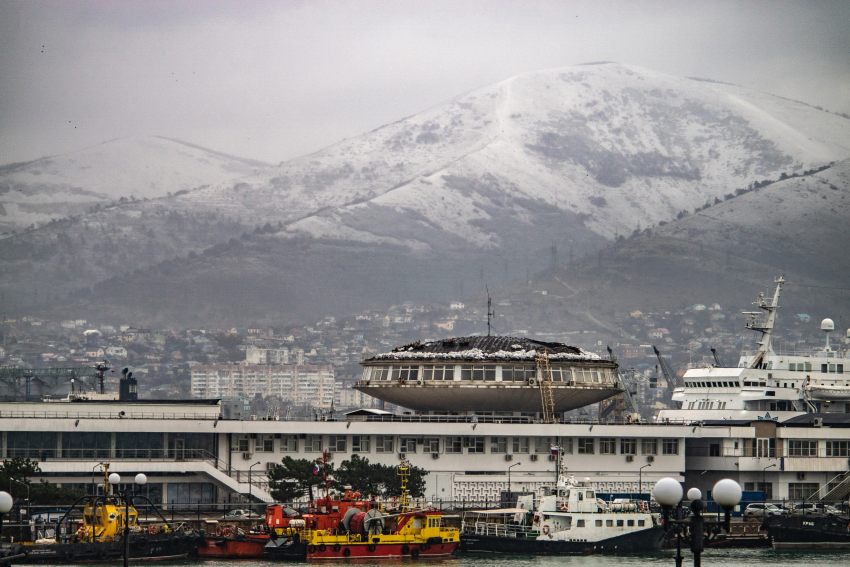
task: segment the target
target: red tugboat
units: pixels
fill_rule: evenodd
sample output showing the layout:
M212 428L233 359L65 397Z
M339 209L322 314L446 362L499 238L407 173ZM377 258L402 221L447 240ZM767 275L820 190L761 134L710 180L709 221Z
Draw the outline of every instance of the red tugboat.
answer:
M445 527L441 510L431 508L419 510L411 509L406 489L408 474L407 462L402 462L399 468L403 493L396 507L384 511L384 506L373 498L364 501L359 492L352 492L349 486L339 500L328 494L311 502L309 511L299 519L283 519L275 516L270 506L267 519L272 539L266 547L266 554L269 558L300 560L337 560L351 558L368 558L438 556L451 554L459 544L459 530ZM330 479L326 479L326 489L330 484ZM323 464L325 459L319 459L319 464Z
M242 559L263 558L266 544L270 541L270 537L264 525L262 532L253 530L246 533L239 528L231 526L217 527L215 535L206 536L197 549L199 559Z

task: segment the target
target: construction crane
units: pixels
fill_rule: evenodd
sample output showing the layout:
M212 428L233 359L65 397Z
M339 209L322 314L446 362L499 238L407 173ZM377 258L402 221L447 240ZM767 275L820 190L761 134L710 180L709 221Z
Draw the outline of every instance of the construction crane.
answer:
M671 392L676 388L683 387L683 382L670 367L655 345L652 347L657 358L663 375Z
M0 366L0 384L5 385L6 397L16 401L22 397L28 402L32 397L32 384L35 383L40 395L44 396L55 392L67 381L71 382L80 381L86 386L94 390L99 382L100 392L103 393L104 373L109 369L106 360L92 367L58 368L22 368L18 366Z
M725 367L725 366L719 353L714 347L711 347L710 350L711 351L715 361L715 366L719 368L721 368Z
M620 413L627 412L629 421L636 419L640 419L640 413L636 399L638 382L635 368L631 367L627 372L621 372L618 366L618 379L624 391L618 396L608 400L606 404L600 404L599 418L603 419L608 416L619 411ZM612 361L617 361L609 344L607 350Z

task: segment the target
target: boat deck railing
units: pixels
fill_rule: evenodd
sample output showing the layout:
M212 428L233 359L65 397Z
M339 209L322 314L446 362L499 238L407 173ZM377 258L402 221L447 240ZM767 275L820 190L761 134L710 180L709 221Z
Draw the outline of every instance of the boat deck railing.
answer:
M461 533L468 535L475 535L505 537L515 538L520 537L537 537L539 532L530 526L492 522L470 522L462 521Z

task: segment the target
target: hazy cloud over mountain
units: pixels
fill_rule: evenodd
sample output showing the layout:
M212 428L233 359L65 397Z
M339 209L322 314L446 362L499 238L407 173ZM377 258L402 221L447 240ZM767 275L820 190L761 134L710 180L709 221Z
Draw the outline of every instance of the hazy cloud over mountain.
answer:
M271 162L284 161L421 111L461 93L523 72L601 60L614 60L680 76L705 77L807 102L837 112L850 112L850 4L843 2L794 3L768 2L725 3L619 2L163 2L27 2L2 0L0 12L0 164L65 153L125 136L158 135L179 139L225 152Z

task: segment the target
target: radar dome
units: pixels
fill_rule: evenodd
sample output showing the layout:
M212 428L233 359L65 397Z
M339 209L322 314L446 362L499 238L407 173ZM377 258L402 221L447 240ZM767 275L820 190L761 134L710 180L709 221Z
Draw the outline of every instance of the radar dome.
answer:
M835 327L834 328L834 323L832 319L826 318L821 323L821 330L824 331L833 331Z

